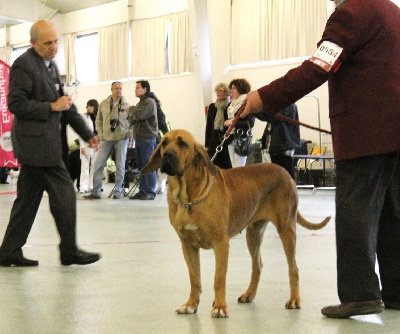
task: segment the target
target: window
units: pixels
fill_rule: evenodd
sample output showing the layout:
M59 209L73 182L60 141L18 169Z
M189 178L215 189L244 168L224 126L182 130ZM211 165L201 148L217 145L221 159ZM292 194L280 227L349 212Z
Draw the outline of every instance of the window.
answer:
M11 63L12 65L14 61L27 50L31 47L29 46L25 46L23 47L13 48L12 52L11 53Z
M75 44L75 57L77 77L80 83L94 82L98 82L98 43L99 45L98 36L98 32L89 34L77 36Z

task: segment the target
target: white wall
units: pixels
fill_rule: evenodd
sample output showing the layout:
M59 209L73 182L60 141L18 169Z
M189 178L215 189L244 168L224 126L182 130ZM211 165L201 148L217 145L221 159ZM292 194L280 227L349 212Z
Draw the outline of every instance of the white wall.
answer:
M246 78L252 85L253 90L268 84L274 80L286 74L289 70L298 66L302 63L303 59L297 59L299 60L283 61L278 65L271 63L267 65L263 65L243 67L235 67L230 70L230 74L232 78ZM320 109L321 128L330 130L330 125L328 115L328 91L327 84L325 84L320 87L310 94L317 97L305 97L298 101L297 104L299 111L299 117L301 122L318 127L318 109ZM319 132L304 127L300 127L301 138L304 139L311 140L316 143L319 143ZM259 138L261 137L265 127L265 123L257 120L254 129L254 137Z
M182 76L174 76L167 78L158 78L150 80L151 90L154 91L161 102L163 110L172 128L184 128L197 135L198 139L203 141L202 136L205 127L204 106L192 98L197 95L196 76L191 74ZM80 112L85 112L86 102L90 99L95 98L100 102L111 94L111 82L95 86L85 85L78 86L78 95L75 102ZM135 105L139 101L134 94L136 80L125 80L123 83L123 94L131 105ZM73 141L76 135L71 129L69 137L69 141ZM74 89L70 87L68 89L71 95Z
M260 64L244 67L230 67L230 0L121 0L96 7L64 14L56 14L52 19L61 34L91 30L103 26L125 22L133 18L140 19L158 16L177 11L189 10L191 23L190 27L193 38L192 48L195 66L195 74L163 77L149 79L152 89L161 101L163 109L173 128L183 128L193 133L198 141L204 142L205 117L204 108L215 99L213 88L219 81L228 83L235 78L246 78L251 84L254 90L285 74L288 70L300 64L300 60L275 64ZM77 87L78 93L75 102L80 111L84 113L87 100L94 98L100 102L110 94L110 82L93 85L82 84ZM304 98L298 102L301 121L317 126L317 100L313 98ZM327 85L324 85L312 93L318 96L320 104L321 122L321 127L329 130ZM31 23L10 27L10 44L29 44L29 31ZM137 104L137 99L134 93L135 81L142 78L123 79L124 85L123 93L131 104ZM320 133L301 127L301 137L318 143ZM265 124L257 120L254 133L255 138L261 137ZM62 41L56 60L59 64L60 70L64 71ZM77 137L71 130L69 136L70 143ZM5 35L0 29L0 47ZM67 88L72 94L73 88ZM208 28L203 27L207 24Z

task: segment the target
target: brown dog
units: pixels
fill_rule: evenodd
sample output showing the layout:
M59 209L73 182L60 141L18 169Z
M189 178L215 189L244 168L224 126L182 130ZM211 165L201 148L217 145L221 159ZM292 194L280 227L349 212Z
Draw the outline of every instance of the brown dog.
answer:
M276 227L283 244L289 268L290 288L290 297L286 304L286 308L292 309L300 307L298 268L295 259L296 231L296 221L303 227L314 230L324 227L329 222L330 216L318 224L309 223L297 212L298 200L296 185L286 171L278 165L261 163L227 170L220 169L212 164L204 147L197 143L191 134L184 130L172 130L165 135L141 173L149 173L159 168L168 175L168 200L170 221L180 238L185 259L189 270L191 289L189 300L175 311L180 314L189 314L196 313L200 299L201 288L199 248L214 249L216 261L216 271L214 281L215 297L212 309L212 317L228 317L226 299L226 277L228 264L229 240L245 228L248 247L252 258L252 272L250 286L238 300L242 303L252 302L256 294L262 267L260 248L267 223L271 221Z

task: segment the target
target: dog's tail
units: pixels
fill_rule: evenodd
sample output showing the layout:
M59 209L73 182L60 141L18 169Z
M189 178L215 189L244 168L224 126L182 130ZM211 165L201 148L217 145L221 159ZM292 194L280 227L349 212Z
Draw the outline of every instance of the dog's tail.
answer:
M331 216L325 218L322 222L318 223L314 223L308 222L298 211L297 214L297 222L302 226L310 230L317 230L321 229L327 225L331 218Z

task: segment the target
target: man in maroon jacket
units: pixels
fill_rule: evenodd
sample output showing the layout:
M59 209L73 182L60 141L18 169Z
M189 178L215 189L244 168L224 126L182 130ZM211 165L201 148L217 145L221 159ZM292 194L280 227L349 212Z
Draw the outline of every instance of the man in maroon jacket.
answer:
M316 52L300 66L289 71L286 75L255 91L249 93L244 103L246 107L241 118L252 112L264 112L272 114L295 102L327 81L329 86L329 110L337 175L336 208L337 282L340 305L324 307L321 311L326 317L345 318L356 315L379 313L383 310L383 300L385 308L400 309L400 23L400 8L389 0L335 0L336 9L327 22L325 30ZM379 279L375 271L376 257L379 264L379 271L382 290L380 291Z

